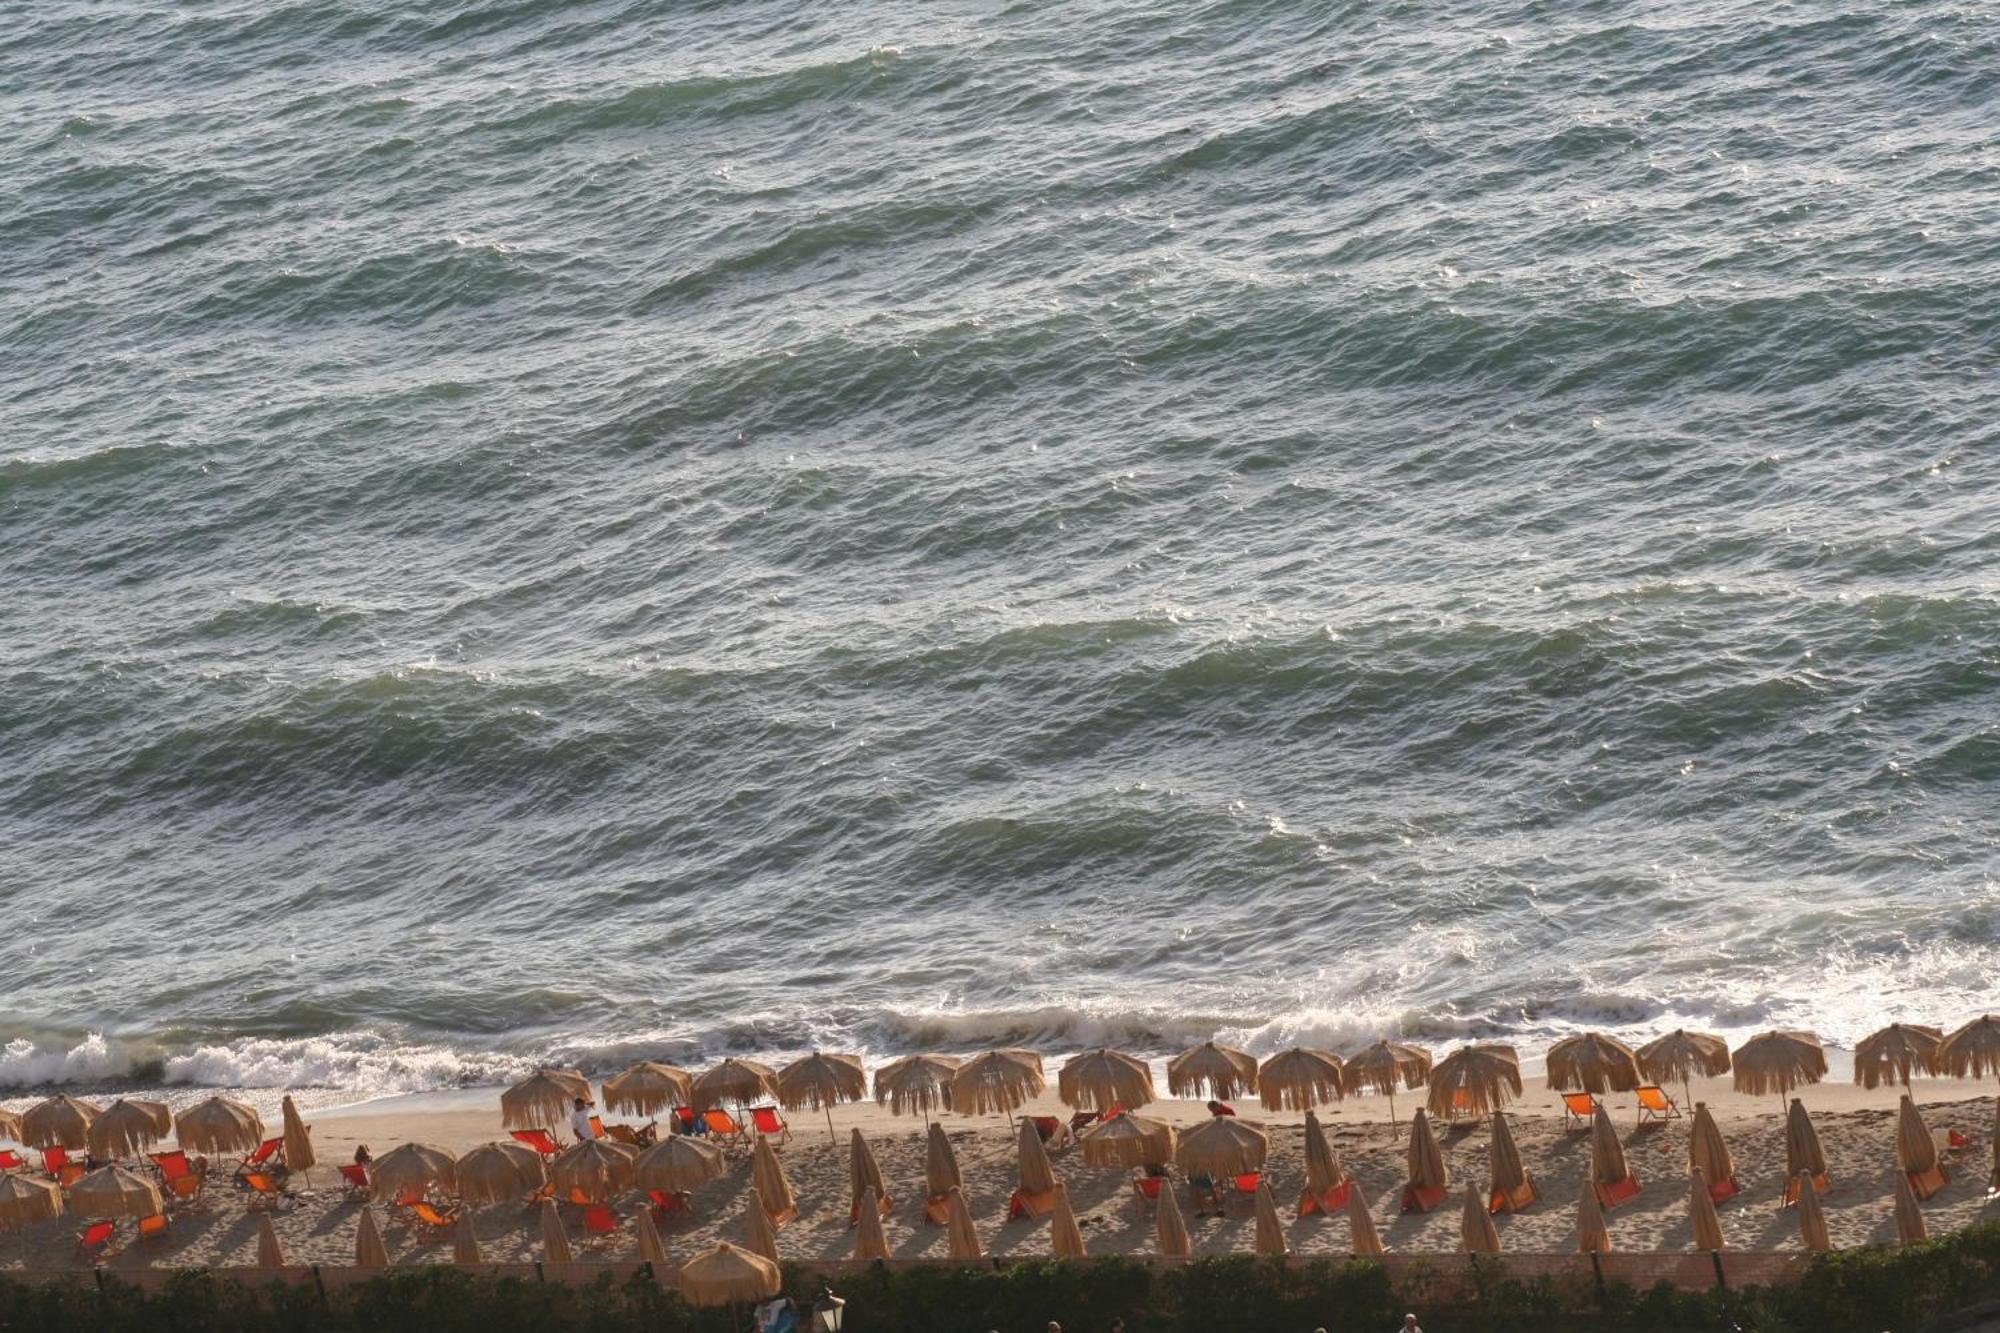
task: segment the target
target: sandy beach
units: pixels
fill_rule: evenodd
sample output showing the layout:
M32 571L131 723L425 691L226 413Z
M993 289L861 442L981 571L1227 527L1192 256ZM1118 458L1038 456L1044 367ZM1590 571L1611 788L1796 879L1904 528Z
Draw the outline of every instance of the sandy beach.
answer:
M943 1257L945 1231L922 1223L924 1121L865 1104L836 1109L832 1143L823 1116L798 1112L780 1156L798 1199L799 1216L778 1235L782 1255L797 1260L849 1258L847 1132L857 1125L872 1141L895 1200L886 1233L897 1257ZM364 1142L377 1154L414 1140L460 1152L502 1135L495 1092L491 1105L471 1094L440 1110L435 1100L316 1112L312 1133L322 1165L293 1179L273 1221L290 1263L351 1264L360 1204L344 1198L334 1167ZM1385 1099L1369 1095L1320 1110L1348 1172L1362 1187L1385 1242L1393 1253L1450 1253L1459 1250L1459 1197L1466 1183L1486 1184L1489 1135L1483 1124L1441 1134L1453 1181L1451 1202L1428 1215L1398 1215L1407 1129L1393 1138ZM1893 1241L1895 1092L1825 1084L1803 1091L1827 1156L1833 1189L1823 1202L1837 1248ZM1785 1167L1778 1098L1746 1098L1716 1079L1692 1090L1715 1114L1738 1166L1743 1193L1720 1211L1731 1249L1792 1251L1800 1248L1796 1216L1778 1206ZM1573 1252L1575 1202L1589 1165L1589 1135L1564 1128L1556 1094L1533 1087L1512 1109L1516 1139L1543 1199L1527 1212L1497 1219L1503 1251L1522 1253ZM1608 1218L1613 1245L1623 1252L1690 1249L1686 1202L1687 1120L1638 1128L1630 1094L1606 1097L1643 1191ZM1048 1224L1005 1219L1015 1180L1014 1133L1006 1117L943 1117L962 1168L982 1240L993 1256L1030 1256L1049 1252ZM243 1193L220 1178L200 1205L178 1211L166 1238L137 1244L127 1223L107 1267L242 1266L256 1261L257 1227ZM1951 1182L1923 1208L1933 1235L2000 1213L1986 1201L1995 1102L1966 1081L1918 1081L1915 1094L1931 1129L1957 1129L1974 1145L1953 1166ZM1135 1208L1128 1170L1092 1168L1073 1149L1053 1155L1093 1254L1153 1253L1153 1221ZM1237 1110L1272 1135L1267 1174L1284 1209L1289 1244L1299 1254L1345 1254L1349 1235L1344 1219L1292 1219L1304 1176L1302 1114L1269 1114L1247 1101ZM693 1194L694 1218L664 1230L670 1253L685 1254L719 1240L743 1238L750 1156L737 1153L727 1176ZM541 1237L535 1216L512 1204L479 1209L476 1223L484 1256L494 1263L538 1258ZM77 1268L77 1219L31 1226L0 1245L2 1267ZM1188 1218L1197 1255L1251 1251L1255 1221L1242 1216ZM450 1262L450 1244L427 1242L390 1207L375 1206L394 1263ZM637 1249L631 1220L644 1201L634 1194L616 1202L622 1226L615 1236L586 1238L572 1218L571 1237L581 1259L628 1259ZM1206 1116L1201 1102L1157 1102L1145 1112L1188 1126ZM1035 1113L1068 1115L1051 1095L1030 1106ZM1415 1095L1396 1100L1402 1118L1419 1105Z

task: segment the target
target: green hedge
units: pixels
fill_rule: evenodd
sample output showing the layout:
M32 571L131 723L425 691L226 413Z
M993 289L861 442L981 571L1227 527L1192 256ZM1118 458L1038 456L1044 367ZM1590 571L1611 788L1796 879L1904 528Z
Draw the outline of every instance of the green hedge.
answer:
M1813 1263L1797 1285L1723 1293L1594 1286L1590 1279L1521 1281L1493 1274L1484 1281L1475 1308L1452 1310L1429 1298L1437 1270L1409 1269L1399 1290L1379 1264L1329 1259L1291 1267L1243 1256L1206 1259L1171 1268L1109 1258L1079 1265L1040 1261L979 1268L924 1267L846 1275L837 1282L853 1333L1038 1333L1052 1317L1073 1330L1101 1330L1122 1316L1130 1333L1218 1333L1223 1330L1384 1333L1410 1308L1439 1326L1536 1333L1579 1320L1623 1331L1741 1328L1746 1333L1905 1333L1940 1315L2000 1295L2000 1223L1985 1223L1914 1248L1848 1250ZM310 1283L247 1287L198 1271L183 1272L150 1297L118 1282L31 1284L0 1280L0 1331L29 1333L698 1333L741 1330L742 1314L688 1308L643 1278L585 1286L482 1277L444 1265L400 1270L324 1299ZM787 1271L787 1289L802 1296L818 1287L810 1265Z

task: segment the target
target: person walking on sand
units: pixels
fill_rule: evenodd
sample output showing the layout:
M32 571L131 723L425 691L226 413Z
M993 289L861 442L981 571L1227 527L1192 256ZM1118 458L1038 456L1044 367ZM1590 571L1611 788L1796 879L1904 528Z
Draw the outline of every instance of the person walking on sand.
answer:
M1422 1333L1414 1313L1406 1313L1400 1333Z
M582 1143L596 1137L587 1102L582 1097L574 1099L574 1106L570 1119L570 1126L577 1142Z

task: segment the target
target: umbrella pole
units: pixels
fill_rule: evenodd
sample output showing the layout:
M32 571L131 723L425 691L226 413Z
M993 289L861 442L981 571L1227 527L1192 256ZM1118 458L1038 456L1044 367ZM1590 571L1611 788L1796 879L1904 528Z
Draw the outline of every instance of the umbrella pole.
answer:
M1400 1122L1397 1118L1394 1105L1393 1085L1388 1092L1389 1103L1392 1125L1392 1140L1400 1137Z
M824 1107L826 1117L830 1143L837 1143L831 1116L831 1102Z

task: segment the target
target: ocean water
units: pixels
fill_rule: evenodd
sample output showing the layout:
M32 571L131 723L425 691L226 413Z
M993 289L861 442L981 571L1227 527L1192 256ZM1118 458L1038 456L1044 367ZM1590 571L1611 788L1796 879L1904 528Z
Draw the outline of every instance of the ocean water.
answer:
M1571 1029L1803 1025L1844 1042L1890 1016L1952 1023L1993 1004L2000 931L2000 20L1985 3L1278 3L422 0L39 0L0 11L0 946L0 1094L64 1085L313 1086L329 1098L489 1084L551 1057L607 1070L634 1056L1112 1042L1156 1054L1213 1034L1251 1046L1499 1036L1533 1047Z

